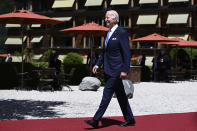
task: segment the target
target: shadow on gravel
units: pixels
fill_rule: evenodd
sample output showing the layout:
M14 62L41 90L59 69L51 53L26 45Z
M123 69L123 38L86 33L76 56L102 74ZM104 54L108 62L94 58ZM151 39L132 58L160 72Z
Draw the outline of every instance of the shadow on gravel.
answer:
M21 120L25 119L25 116L38 117L46 118L51 117L57 117L61 114L58 114L54 111L52 107L61 106L59 105L64 105L67 103L63 102L58 102L44 101L40 101L22 100L15 100L11 99L9 100L0 100L0 121L3 120Z

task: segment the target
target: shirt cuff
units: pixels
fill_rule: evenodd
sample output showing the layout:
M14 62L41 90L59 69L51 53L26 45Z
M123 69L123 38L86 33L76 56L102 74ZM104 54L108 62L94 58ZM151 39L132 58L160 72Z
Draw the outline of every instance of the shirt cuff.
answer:
M97 68L99 68L99 66L97 65L94 66Z

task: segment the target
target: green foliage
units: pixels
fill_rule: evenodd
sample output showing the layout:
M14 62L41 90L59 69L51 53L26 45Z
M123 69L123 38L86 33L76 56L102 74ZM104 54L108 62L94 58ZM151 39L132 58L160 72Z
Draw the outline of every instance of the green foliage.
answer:
M72 53L68 53L67 56L64 57L63 63L66 64L83 64L83 58L77 53L76 53L70 52Z
M191 48L183 48L190 57L190 58L194 59L197 55L197 49Z
M170 53L171 61L171 65L174 67L176 67L176 65L180 67L189 68L191 63L190 62L191 55L190 54L190 50L189 50L186 48L173 48L175 49L171 49Z
M170 55L171 64L174 68L176 64L176 53L178 49L174 48L171 49L169 55L170 53Z
M32 65L39 68L48 68L48 62L32 62Z
M25 60L26 58L26 62L31 62L32 60L32 56L33 58L34 54L33 50L32 50L25 48L24 51L24 55L26 56Z
M64 66L64 73L69 73L73 67L74 68L76 69L71 79L70 83L68 83L66 84L73 85L79 85L84 77L89 76L89 68L87 64L66 64L62 65Z
M131 63L132 66L139 66L140 64L138 60L133 60Z
M194 59L195 57L196 55L197 57L197 49L192 48L192 52L191 53L191 48L177 48L177 51L181 49L183 49L186 53L187 54L188 54L190 58ZM176 58L176 48L172 48L174 49L171 49L170 54L171 60L175 60Z
M32 50L25 48L23 52L23 53L26 57L25 58L26 62L31 62L34 55L35 55L33 51L34 50ZM15 51L13 55L16 56L20 56L23 54L21 52Z
M13 55L16 56L21 56L21 53L17 51L15 51Z
M29 55L27 56L33 57L34 56L34 52L33 51L26 48L24 50L24 55Z
M57 51L50 49L48 49L48 50L44 52L44 55L42 60L46 62L48 61L50 56L52 55L50 54L53 54Z
M1 84L0 89L13 89L15 87L20 86L20 81L21 83L20 79L22 79L16 74L21 73L21 62L13 62L7 63L9 62L3 62L5 63L0 63L0 78L1 78L0 80ZM25 81L25 85L29 86L33 89L36 89L37 86L39 82L38 83L38 78L37 73L32 70L36 70L36 66L35 68L32 64L28 63L24 63L24 72L28 72L28 74L29 78L31 79L26 82Z

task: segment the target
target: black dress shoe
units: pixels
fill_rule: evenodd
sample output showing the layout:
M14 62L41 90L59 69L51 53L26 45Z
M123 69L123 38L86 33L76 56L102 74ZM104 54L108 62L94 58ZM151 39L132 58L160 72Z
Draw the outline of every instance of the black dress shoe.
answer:
M134 126L136 122L135 123L135 119L131 119L133 120L126 121L120 124L121 127L132 126Z
M85 120L85 122L95 128L98 128L98 124L99 122L95 120L91 119L93 120Z

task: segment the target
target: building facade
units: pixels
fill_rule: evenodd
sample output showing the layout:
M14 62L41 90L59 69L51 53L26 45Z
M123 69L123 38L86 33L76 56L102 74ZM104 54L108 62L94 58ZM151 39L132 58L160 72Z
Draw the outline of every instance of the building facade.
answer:
M28 30L25 40L28 48L51 48L61 50L73 50L85 52L90 48L90 38L87 36L77 35L79 36L71 36L67 34L59 33L58 30L77 26L81 25L85 23L94 22L101 25L105 26L104 17L107 10L113 9L117 11L120 16L119 25L128 31L130 40L151 34L156 33L169 37L180 37L186 40L197 40L197 0L38 0L15 0L15 10L22 9L22 8L39 14L44 15L58 19L62 20L65 22L60 24L52 26L53 25L29 25L26 27ZM19 25L11 25L7 24L6 26L8 29L8 37L5 44L10 45L19 44L21 40L17 41ZM153 45L145 43L138 43L130 42L130 46L132 47L134 53L139 54L144 50L151 48ZM102 48L103 44L104 37L103 36L99 37L94 37L94 45L97 49ZM160 45L159 48L163 48Z

